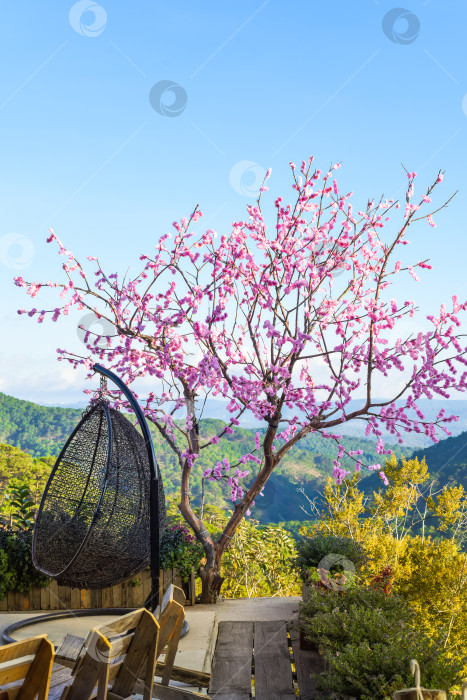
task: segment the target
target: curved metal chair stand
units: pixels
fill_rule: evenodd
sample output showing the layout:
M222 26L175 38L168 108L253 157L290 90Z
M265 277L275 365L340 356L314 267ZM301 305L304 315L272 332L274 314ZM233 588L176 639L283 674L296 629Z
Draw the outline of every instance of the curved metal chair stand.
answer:
M135 608L97 608L91 609L63 610L32 617L12 624L3 631L2 639L6 644L19 641L11 635L16 631L35 625L62 619L78 617L83 617L103 615L123 615L133 611ZM185 618L180 638L184 637L187 633L189 629L189 625Z

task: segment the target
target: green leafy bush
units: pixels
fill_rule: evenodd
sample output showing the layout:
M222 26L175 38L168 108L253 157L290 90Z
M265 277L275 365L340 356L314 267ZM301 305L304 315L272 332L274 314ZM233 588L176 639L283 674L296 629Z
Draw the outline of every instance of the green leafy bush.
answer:
M352 539L347 537L318 533L312 537L304 537L298 542L297 547L298 556L294 562L299 571L302 580L307 581L318 566L327 555L334 554L340 555L342 559L350 561L357 572L368 562L368 556L362 544ZM344 566L338 561L329 568L330 574L342 573Z
M34 527L34 514L36 509L34 501L32 499L28 484L20 479L11 479L7 488L4 502L9 510L12 518L12 522L15 527L26 530Z
M34 586L47 586L50 582L50 578L44 575L35 568L32 561L32 529L22 530L16 530L9 527L0 530L0 599L4 598L8 591L12 590L27 592Z
M282 526L270 525L261 528L256 521L244 520L239 525L224 555L222 563L222 574L226 577L221 591L224 598L274 596L288 596L299 595L301 586L297 572L293 568L293 561L296 555L295 540Z
M406 601L395 595L385 595L383 591L360 587L345 590L344 596L330 591L312 588L308 600L301 605L300 615L301 623L307 636L317 644L327 663L327 670L317 678L317 682L323 698L335 697L334 693L354 696L362 700L390 700L394 691L413 686L413 678L410 672L410 660L416 658L420 664L422 686L434 688L447 689L458 683L462 676L462 664L452 659L437 640L431 640L416 627L415 614Z
M202 546L189 531L187 528L181 525L172 525L164 529L161 540L160 555L161 569L177 569L183 581L187 582L190 577L192 569L198 569L204 555L204 551Z

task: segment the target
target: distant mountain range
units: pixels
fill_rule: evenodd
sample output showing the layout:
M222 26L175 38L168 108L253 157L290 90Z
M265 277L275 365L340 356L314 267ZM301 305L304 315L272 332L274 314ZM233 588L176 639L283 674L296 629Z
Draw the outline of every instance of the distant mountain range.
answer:
M446 425L454 437L467 430L467 400L455 400L421 399L417 403L422 412L429 421L435 420L441 409L445 410L446 416L455 415L459 417L458 421ZM227 422L232 415L227 411L227 401L212 399L207 399L204 406L202 418L218 419ZM342 425L334 430L342 434L365 439L365 432L366 422L360 419ZM416 449L432 445L432 440L423 434L411 433L403 433L404 445ZM265 424L251 416L241 416L240 421L240 426L246 429L255 429ZM60 408L71 408L83 410L87 404L84 400L80 402L61 405ZM350 412L360 407L364 400L351 400L346 410ZM385 431L384 435L389 443L395 442L394 437ZM284 418L294 414L290 409L284 408ZM174 413L176 418L183 418L183 410ZM439 439L445 439L446 435L439 429ZM399 400L395 402L397 406L404 405L404 402ZM409 417L415 417L413 411L408 413ZM384 399L374 399L379 402Z
M307 503L297 489L303 487L311 498L323 487L326 478L332 471L332 462L336 455L336 443L316 435L309 435L293 447L267 483L263 497L258 497L253 514L261 522L273 522L302 520L306 517L301 508ZM0 442L19 447L33 456L57 455L61 448L81 417L84 406L77 408L44 406L14 398L0 393ZM439 473L443 482L452 479L467 484L467 432L426 448L416 443L418 457L426 456L431 473ZM257 426L250 425L237 428L234 435L221 438L219 443L202 452L202 460L192 475L192 493L195 504L201 495L201 472L226 456L232 464L254 448L253 436ZM152 430L156 453L163 475L165 491L169 494L177 491L180 483L180 469L175 457L156 431ZM442 407L449 414L460 414L460 421L451 424L452 432L458 433L467 428L467 401L420 401L420 407L428 418L434 418ZM207 400L201 426L202 439L208 439L222 430L222 422L230 416L221 401ZM360 449L364 451L363 459L369 463L382 460L375 452L375 440L364 439L364 426L349 424L339 431L348 435L345 442L348 449ZM209 483L210 499L219 505L228 503L228 494L221 484ZM405 439L403 446L393 446L396 456L411 457L414 448L409 439ZM365 479L365 490L381 487L381 482L374 473ZM343 459L343 466L351 469L351 461ZM252 476L257 468L253 465Z

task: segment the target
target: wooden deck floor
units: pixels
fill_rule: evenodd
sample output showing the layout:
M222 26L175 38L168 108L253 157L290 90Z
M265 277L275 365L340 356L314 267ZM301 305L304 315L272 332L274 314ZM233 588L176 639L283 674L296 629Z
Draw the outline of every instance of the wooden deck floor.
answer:
M322 659L317 652L299 650L299 634L297 621L288 631L286 621L250 622L236 622L220 622L212 669L209 695L212 700L249 700L254 697L258 700L289 700L293 698L304 700L316 700L319 696L310 674L324 671Z

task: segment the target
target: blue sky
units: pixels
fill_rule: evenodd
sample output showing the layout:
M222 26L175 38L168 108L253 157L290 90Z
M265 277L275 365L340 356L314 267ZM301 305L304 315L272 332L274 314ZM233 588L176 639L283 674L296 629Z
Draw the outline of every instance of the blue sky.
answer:
M30 301L11 281L15 273L34 281L59 278L61 260L45 241L49 226L80 259L97 254L108 269L123 270L170 228L172 221L189 213L198 202L205 214L205 225L221 232L246 215L246 204L254 199L255 178L272 166L270 197L289 194L289 160L299 162L313 153L319 167L341 160L340 187L353 190L357 204L374 195L402 196L407 179L400 162L419 173L419 188L431 182L439 168L447 170L440 198L461 190L449 208L436 217L437 229L424 225L410 233L412 259L431 258L435 268L416 285L409 277L399 294L418 301L423 312L416 324L423 326L423 317L454 294L467 299L465 199L466 195L467 75L465 40L466 2L430 0L408 3L398 10L392 0L322 3L314 2L289 5L278 0L223 2L68 2L35 3L18 0L3 7L0 31L1 80L0 85L0 286L1 300L0 390L18 397L53 403L79 400L83 386L79 377L56 362L55 347L81 348L76 330L78 315L63 323L39 325L15 313ZM171 81L179 95L168 117L174 93L161 91Z

